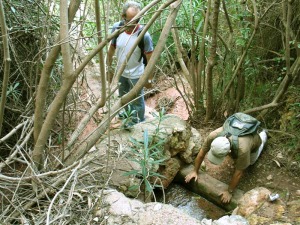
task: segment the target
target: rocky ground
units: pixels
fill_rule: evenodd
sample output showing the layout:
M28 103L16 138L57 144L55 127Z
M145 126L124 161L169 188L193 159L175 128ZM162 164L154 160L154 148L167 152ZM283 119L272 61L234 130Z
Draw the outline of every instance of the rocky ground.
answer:
M246 192L256 187L266 187L273 193L278 193L282 201L286 202L294 200L300 201L300 172L293 165L292 161L287 162L287 160L281 153L282 150L278 148L274 135L271 132L270 136L272 137L269 141L267 147L263 152L258 161L246 171L238 187L240 189ZM167 111L168 113L177 115L183 119L188 121L189 119L185 103L177 90L171 84L172 78L165 78L156 83L154 94L147 94L147 112L156 110L159 111L163 106ZM234 169L233 162L229 157L219 166L215 166L211 164L206 160L206 172L213 177L225 183L228 183ZM219 121L218 123L203 127L197 127L197 129L201 134L204 138L208 133L221 125ZM95 96L99 96L99 89L97 88L98 84L97 77L88 81L90 88L95 94ZM114 119L111 129L118 128L120 125L120 121ZM91 124L86 131L93 128L95 125ZM151 117L151 115L147 113L147 117ZM180 89L183 90L182 86Z
M263 186L275 193L279 193L281 197L286 201L300 199L300 170L295 161L285 158L274 133L270 132L270 138L266 147L262 153L258 161L247 169L238 187L246 192L256 187ZM162 96L169 99L172 103L167 112L178 116L185 120L189 119L185 104L176 88L172 87L167 79L164 79L154 86L162 88L162 92L147 99L147 107L159 109L159 104L161 100ZM207 173L215 178L224 182L228 183L234 170L233 160L229 157L219 166L212 165L208 160L204 160L207 166ZM213 123L206 127L201 126L197 128L203 138L209 133L223 124L219 122L215 124Z

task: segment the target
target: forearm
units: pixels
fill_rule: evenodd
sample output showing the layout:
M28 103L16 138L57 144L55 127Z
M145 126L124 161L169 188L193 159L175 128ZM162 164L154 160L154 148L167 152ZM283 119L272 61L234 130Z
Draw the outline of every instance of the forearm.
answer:
M147 62L148 64L152 55L152 51L151 53L147 53L146 56ZM149 80L152 80L153 78L153 73L150 73L149 78Z
M238 184L242 176L244 171L242 170L235 170L232 178L229 184L228 188L228 192L231 193L234 191Z
M194 165L194 171L198 173L198 172L203 161L205 156L206 155L202 149L201 148L195 160Z
M115 50L113 46L110 46L108 52L107 53L107 57L106 62L107 66L111 66L112 64L113 56L115 52Z

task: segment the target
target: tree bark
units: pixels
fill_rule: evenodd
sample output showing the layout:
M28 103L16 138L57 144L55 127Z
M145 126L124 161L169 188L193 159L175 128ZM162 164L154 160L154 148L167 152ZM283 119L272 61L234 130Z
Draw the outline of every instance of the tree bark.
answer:
M204 85L205 81L204 77L206 76L202 75L204 67L205 61L205 49L206 37L208 29L209 21L209 16L211 12L211 0L208 0L207 3L207 8L206 12L204 25L202 35L202 39L200 47L199 56L199 61L197 67L197 71L198 73L196 77L195 99L194 97L195 101L196 111L200 111L200 107L199 100L203 98L202 87L202 82Z
M0 21L2 38L3 46L4 65L4 69L2 87L2 92L0 104L0 136L1 138L3 120L5 107L7 94L7 89L10 71L10 64L11 62L9 48L8 40L8 36L6 22L3 4L2 0L0 0Z
M210 49L210 54L207 65L206 74L206 81L207 79L206 88L207 101L206 114L205 121L209 121L212 117L214 108L213 107L213 69L216 63L216 57L217 39L218 21L220 2L220 0L215 0L214 5L212 28L212 41Z
M36 143L37 140L39 135L42 128L44 117L44 111L47 93L49 80L51 72L55 64L57 58L60 52L61 45L60 47L59 42L59 34L55 42L56 43L52 49L51 50L46 60L42 70L40 79L36 94L35 110L34 115L34 142ZM79 7L81 0L72 0L69 7L69 21L72 22Z

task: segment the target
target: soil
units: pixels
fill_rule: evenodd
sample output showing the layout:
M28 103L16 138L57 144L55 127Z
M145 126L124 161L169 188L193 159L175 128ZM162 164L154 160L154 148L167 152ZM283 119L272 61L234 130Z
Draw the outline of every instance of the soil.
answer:
M247 168L238 186L238 188L246 192L256 187L265 187L274 193L279 193L281 197L285 202L300 199L300 177L299 168L293 168L294 162L288 160L281 154L282 150L274 137L269 139L266 147L255 164ZM168 77L164 77L157 81L153 86L153 94L148 94L146 98L146 118L151 116L151 111L160 111L163 106L167 113L177 115L184 120L189 120L189 114L186 105L177 89L176 89L172 78ZM234 164L232 159L228 156L221 165L217 166L210 163L205 159L207 173L217 179L228 184L234 171ZM221 125L220 121L217 122L203 125L200 121L201 127L196 128L201 134L202 138L205 138L207 134ZM93 79L88 79L88 84L91 91L95 96L99 96L99 77L93 77ZM185 89L185 95L191 95L187 91L186 84L185 84L178 87L182 94ZM119 122L113 119L111 129L121 126ZM96 126L94 123L87 127L87 131ZM103 110L98 113L101 114Z

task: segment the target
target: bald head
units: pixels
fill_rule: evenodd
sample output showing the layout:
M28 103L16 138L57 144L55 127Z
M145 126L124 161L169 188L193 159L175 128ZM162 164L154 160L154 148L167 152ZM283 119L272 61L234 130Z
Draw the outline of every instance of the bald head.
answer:
M141 9L141 5L138 3L134 1L129 1L127 2L123 5L122 16L125 17L128 10L136 12L135 16Z

